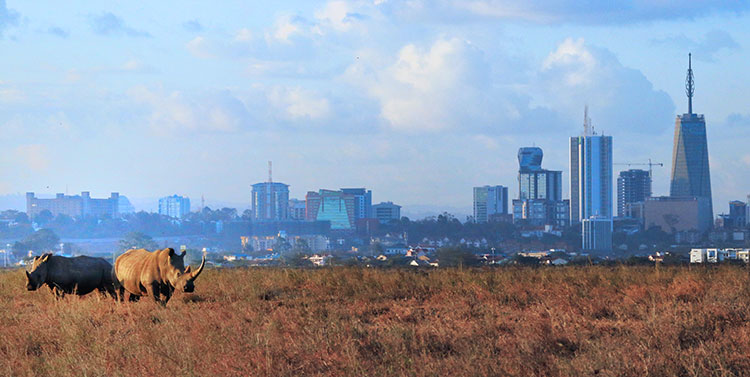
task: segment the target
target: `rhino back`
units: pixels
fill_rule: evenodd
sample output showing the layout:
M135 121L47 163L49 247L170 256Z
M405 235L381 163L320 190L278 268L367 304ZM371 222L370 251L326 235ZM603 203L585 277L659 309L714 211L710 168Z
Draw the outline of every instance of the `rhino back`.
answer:
M105 264L101 263L102 261L108 265L108 262L100 258L86 257L82 257L68 258L60 256L51 256L48 268L48 282L53 285L67 292L75 292L81 295L86 294L102 286L104 282L104 274L108 272Z
M152 253L144 249L135 249L128 251L117 258L114 267L115 273L118 283L131 293L137 294L141 294L145 293L144 288L142 283L153 279L154 272L157 268L156 252Z

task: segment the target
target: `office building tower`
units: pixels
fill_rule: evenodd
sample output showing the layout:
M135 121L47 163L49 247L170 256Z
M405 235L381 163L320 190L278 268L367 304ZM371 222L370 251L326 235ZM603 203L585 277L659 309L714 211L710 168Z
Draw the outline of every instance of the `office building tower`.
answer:
M342 188L341 191L346 194L353 195L355 198L355 216L357 219L372 218L372 191L364 188Z
M741 201L734 200L729 203L729 212L728 217L730 224L727 224L732 228L744 228L747 224L746 211L747 213L747 204ZM725 227L728 225L725 223Z
M634 203L644 202L646 198L651 196L651 192L652 183L650 173L647 171L639 169L632 169L625 171L621 171L617 179L617 217L627 217L628 205Z
M158 213L172 218L183 219L186 215L190 213L190 198L176 195L164 197L159 199L159 204Z
M570 217L571 221L580 221L596 216L606 218L612 218L612 140L612 136L597 135L592 126L586 109L584 117L584 135L570 138L570 146L571 196L570 203L571 213Z
M399 220L401 217L400 212L401 206L395 204L389 201L390 202L382 202L379 204L373 205L373 212L375 217L380 223L385 224L393 220Z
M676 116L670 191L670 197L699 197L706 198L709 205L700 215L707 218L701 221L712 223L713 216L711 186L707 142L705 118L703 114L694 114L692 107L692 100L694 93L694 82L690 54L689 55L689 65L686 82L686 92L688 99L688 113Z
M543 152L541 148L537 147L523 147L519 149L518 154L518 158L520 170L525 171L536 171L541 170L541 166L543 157Z
M612 219L601 216L592 216L589 218L582 220L582 249L585 251L600 252L612 252Z
M289 199L289 215L290 219L295 220L305 220L306 214L306 203L304 200L294 199Z
M528 224L537 226L546 225L552 225L562 227L568 224L568 215L560 216L558 212L560 208L569 206L569 201L562 201L562 171L557 171L542 169L543 151L538 147L521 147L518 152L519 171L518 176L518 186L519 198L512 201L514 222L522 220Z
M56 194L56 198L48 199L36 198L33 192L26 192L26 213L32 220L43 211L47 210L55 217L61 214L74 218L85 217L100 217L102 216L115 217L119 216L119 193L113 192L109 198L101 199L91 198L89 191L85 191L78 195L67 195L60 193Z
M308 192L306 196L306 219L310 221L330 221L331 226L330 230L355 230L356 223L355 210L355 199L354 195L344 193L340 191L328 190L321 189L317 192Z
M252 193L251 204L253 215L253 220L258 221L268 221L285 220L289 219L289 185L277 182L265 182L252 185Z
M502 215L508 213L508 192L507 187L501 186L482 186L482 187L473 187L473 195L474 199L473 203L474 215L474 220L477 222L486 222L493 218L494 215Z

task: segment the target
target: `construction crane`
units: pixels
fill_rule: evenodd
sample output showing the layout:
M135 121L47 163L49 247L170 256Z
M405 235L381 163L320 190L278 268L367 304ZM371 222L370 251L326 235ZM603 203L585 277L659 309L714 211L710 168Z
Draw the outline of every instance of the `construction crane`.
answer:
M615 163L612 165L627 165L628 167L633 166L648 166L649 170L649 176L651 179L652 175L652 167L654 166L658 166L662 167L665 165L662 163L653 163L651 159L650 160L649 158L647 163L633 163L629 162L625 163Z

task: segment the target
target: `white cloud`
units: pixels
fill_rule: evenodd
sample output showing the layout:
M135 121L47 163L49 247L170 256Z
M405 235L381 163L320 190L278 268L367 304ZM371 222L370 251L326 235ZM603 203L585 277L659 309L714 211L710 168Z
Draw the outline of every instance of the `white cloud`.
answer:
M652 84L640 71L623 66L615 56L608 50L587 45L583 39L566 38L546 57L539 73L535 91L537 99L549 107L574 119L581 118L583 106L587 103L596 116L592 117L595 125L602 125L603 130L611 135L615 132L646 132L653 133L655 129L668 130L663 125L671 123L675 107L671 99L665 92L655 89Z
M355 12L352 6L347 1L339 0L330 1L321 9L315 12L315 18L323 25L331 28L337 31L344 32L349 31L355 25L357 21L363 17L361 14Z
M271 89L268 95L269 102L274 106L282 111L285 118L293 120L310 119L315 120L329 117L331 111L329 101L325 98L314 92L299 87L293 88L277 87Z
M243 103L226 90L212 95L197 97L188 96L178 90L167 93L160 89L155 90L142 86L130 89L129 96L138 103L145 105L151 129L156 133L162 135L169 135L177 133L227 133L236 132L251 125L251 117Z
M714 0L697 1L689 0L665 1L613 1L583 2L576 0L539 0L535 1L521 0L392 0L378 4L388 12L404 17L463 22L469 19L496 19L547 24L571 23L576 24L628 24L659 20L692 19L718 13L740 13L746 11L750 6L747 2Z
M439 39L428 49L422 49L413 44L407 45L400 50L394 62L387 66L371 65L376 59L363 59L348 68L346 77L356 85L363 86L381 105L381 116L395 129L405 131L435 131L459 127L465 122L486 124L487 120L483 119L488 98L485 94L489 88L489 67L481 51L463 39Z

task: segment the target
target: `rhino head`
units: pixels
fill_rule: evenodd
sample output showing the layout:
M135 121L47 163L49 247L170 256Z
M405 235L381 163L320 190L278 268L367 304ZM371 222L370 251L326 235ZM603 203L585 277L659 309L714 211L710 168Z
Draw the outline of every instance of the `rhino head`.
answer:
M26 286L27 290L32 291L36 290L40 287L46 282L48 273L48 263L49 258L52 254L48 253L41 256L35 257L31 266L29 270L25 271L27 283Z
M194 271L192 271L190 266L184 268L184 257L187 252L177 253L171 248L169 247L167 255L169 259L169 265L166 278L171 286L177 291L184 292L193 292L195 288L194 281L201 273L205 265L205 256L203 256L200 266Z

